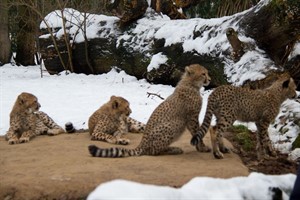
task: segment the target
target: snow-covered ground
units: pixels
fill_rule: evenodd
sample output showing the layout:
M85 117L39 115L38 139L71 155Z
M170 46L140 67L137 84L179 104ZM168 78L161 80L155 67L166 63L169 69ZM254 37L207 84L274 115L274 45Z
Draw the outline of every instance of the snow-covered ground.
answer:
M242 16L249 12L258 10L269 3L269 0L262 0L256 6L237 14L220 18L208 19L197 18L185 20L171 20L167 15L159 15L149 8L143 17L136 22L136 25L124 32L120 31L117 23L120 19L114 16L110 16L90 14L85 14L70 8L64 10L64 15L66 19L69 34L73 36L73 42L82 42L84 33L88 39L96 38L109 38L113 37L117 40L117 44L135 51L143 52L151 58L151 62L147 67L148 72L157 68L168 61L168 57L161 52L152 55L150 50L154 39L165 39L165 47L177 43L181 43L185 52L193 51L201 55L205 54L224 58L224 73L228 77L228 81L235 85L240 85L246 80L257 80L265 77L265 72L275 68L273 61L269 59L265 52L257 47L253 39L245 36L243 29L238 25ZM138 82L135 78L125 75L123 72L119 73L113 71L105 75L95 76L73 75L65 76L62 72L59 80L64 80L60 84L64 91L59 96L61 109L56 104L56 110L65 110L61 114L66 114L70 112L69 116L59 117L59 120L70 120L79 128L87 126L85 122L93 111L108 99L113 92L117 95L122 95L130 101L133 108L133 112L132 116L143 122L146 122L152 111L162 101L154 96L149 99L146 92L157 93L166 98L172 92L173 88L166 86L149 84L142 80ZM294 101L287 101L281 109L281 113L276 120L274 125L269 128L270 136L277 149L284 153L288 153L291 149L291 144L300 132L300 128L291 121L287 120L283 122L281 117L294 116L300 115L300 105ZM226 36L226 31L229 27L234 28L238 33L241 40L253 46L253 48L248 49L238 62L234 62L223 54L232 50ZM62 26L61 11L57 10L50 13L45 17L45 21L41 23L40 28L45 28L48 26L57 28L55 34L59 39L64 33ZM78 105L71 105L76 101L81 104L83 99L94 93L96 98L90 98L89 103L85 100L89 106L84 106L84 110ZM290 55L289 59L300 54L300 43L296 43L294 51ZM83 31L81 26L85 17L87 17L87 32ZM252 130L256 131L256 127L251 123L245 124ZM81 119L76 118L77 114L76 109L72 108L80 108ZM54 80L58 79L57 77L45 77L44 79ZM46 98L44 92L40 92L40 99ZM55 90L57 93L58 87L47 88L47 90ZM69 108L63 105L66 104L71 107L71 111L65 111ZM67 88L70 83L73 87L72 90ZM194 37L194 32L198 32L199 36ZM82 85L76 84L79 78ZM49 37L48 33L40 37ZM199 120L203 119L203 111ZM295 150L296 153L294 157L300 156ZM107 91L106 87L113 88ZM97 96L97 91L102 91ZM88 85L87 89L81 89ZM46 109L50 105L44 105ZM48 112L54 112L52 108ZM105 79L105 83L101 82ZM63 124L64 121L59 121Z
M108 74L96 75L72 74L66 75L65 71L58 75L49 75L47 71L43 71L43 77L41 78L40 66L21 67L15 66L8 64L0 67L0 73L1 77L0 88L1 97L0 102L0 135L4 135L9 127L9 114L18 95L22 92L27 92L32 93L37 96L42 106L41 110L49 114L57 123L63 127L66 122L71 121L77 129L87 129L87 121L91 114L103 104L109 100L112 95L121 96L127 99L130 103L132 111L132 117L144 123L146 123L152 112L163 100L154 95L148 95L148 93L153 93L165 98L169 96L175 88L165 85L155 85L128 75L122 71L119 72L113 68ZM300 104L295 101L287 100L281 108L281 112L275 120L276 124L269 127L269 131L270 137L276 148L285 153L291 152L291 145L299 133L300 128L291 121L286 121L282 122L282 116L296 116L300 114ZM204 118L207 102L207 98L211 91L206 91L202 88L201 92L203 96L203 108L199 117L200 123ZM248 126L252 130L257 129L253 123L247 123L243 125ZM298 149L294 153L297 159L300 155Z
M122 72L118 72L113 69L109 73L100 75L66 74L64 72L59 75L50 75L44 70L42 79L39 66L21 67L6 64L0 68L0 112L1 116L0 120L0 134L4 135L9 126L9 114L18 95L22 92L29 92L35 94L38 98L42 106L41 110L49 114L59 125L63 126L67 121L72 121L77 128L87 128L87 121L90 115L99 107L104 103L108 101L111 95L117 95L122 96L129 100L133 112L132 117L146 123L152 112L162 100L155 96L148 96L147 92L158 94L165 98L173 92L174 88L170 86L162 85L154 85L150 84L144 80L139 80ZM268 176L261 174L252 173L249 177L237 177L229 180L204 177L194 178L180 189L176 189L168 187L154 186L135 183L123 180L117 180L100 185L91 195L88 199L120 199L120 194L127 199L218 199L271 199L272 195L270 187L279 187L283 192L283 197L287 200L291 192L296 176L292 174L277 176ZM204 112L207 102L207 98L210 92L202 90L202 94L204 99L203 108L199 117L201 122L204 116ZM289 106L293 105L290 101L284 103Z
M174 88L166 85L154 85L143 80L139 80L115 69L106 74L98 75L67 74L63 72L59 75L50 75L44 70L42 79L39 66L21 67L6 64L0 67L0 135L4 135L9 127L9 114L18 95L22 92L30 92L37 96L42 106L41 110L50 115L61 126L71 120L77 129L87 128L87 121L90 115L104 103L108 101L111 95L123 96L131 103L132 117L142 122L146 123L152 112L163 100L154 95L149 96L148 92L160 95L165 98L173 92ZM167 16L155 15L148 11L145 18L138 20L137 25L130 33L120 33L115 23L119 18L100 15L88 15L87 38L102 37L118 37L118 41L123 41L121 45L130 46L135 50L148 53L147 48L152 44L148 42L154 39L164 38L167 46L181 41L184 51L195 51L200 54L205 54L225 56L221 53L231 49L224 33L229 26L240 32L239 36L242 41L253 44L254 40L243 35L243 30L239 29L237 18L248 11L231 16L215 19L170 20ZM90 199L117 199L119 194L126 194L127 199L152 199L156 197L162 199L271 199L271 193L269 187L279 187L283 192L284 199L288 199L296 176L291 174L279 176L267 176L260 174L253 173L248 177L239 177L226 180L201 177L195 178L181 188L177 189L172 188L146 185L120 180L113 181L102 185L91 194ZM225 58L225 72L230 82L236 85L241 85L247 79L254 80L264 78L264 72L274 67L272 62L263 51L255 47L244 54L240 61L235 63ZM269 134L274 146L282 152L287 153L291 151L291 144L300 132L299 127L289 120L282 120L289 116L296 116L300 114L300 104L294 101L288 100L283 105L275 123L269 127ZM78 25L82 22L83 14L72 9L68 9L64 15L69 21L67 25L71 34L77 33ZM148 56L152 58L148 70L157 68L159 64L167 62L167 57L161 53ZM55 13L50 14L45 18L52 27L61 27L60 10ZM207 98L211 91L200 90L204 98L203 107L199 117L201 123L203 119L207 102ZM74 42L81 42L84 34L80 31L74 38ZM296 159L300 157L300 149L296 149L291 154L291 158ZM289 58L300 54L299 42ZM203 35L193 39L193 32L202 30ZM249 129L255 130L257 128L251 123L246 123ZM270 1L261 1L256 10ZM58 38L64 30L60 29L55 33ZM203 31L203 27L211 27L210 31ZM99 25L102 20L108 22L103 26ZM98 31L102 29L109 29L110 32ZM45 28L45 24L41 23L41 28ZM40 37L49 37L49 35L44 35Z
M229 179L224 179L205 177L198 177L194 178L180 188L178 189L166 186L159 186L143 184L124 180L115 180L99 185L89 196L87 200L145 200L221 200L242 200L246 199L261 200L270 200L274 199L275 193L279 191L278 188L282 191L282 200L288 200L296 178L296 175L292 174L280 175L266 175L258 173L252 173L247 177L237 177Z

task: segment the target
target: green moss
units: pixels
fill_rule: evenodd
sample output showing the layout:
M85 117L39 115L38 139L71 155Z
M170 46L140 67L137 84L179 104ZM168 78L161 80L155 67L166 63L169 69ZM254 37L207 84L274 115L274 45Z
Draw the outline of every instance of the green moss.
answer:
M237 125L232 127L232 131L235 133L234 138L234 139L238 144L242 146L242 148L246 151L251 151L255 149L255 143L254 143L252 138L250 134L252 134L251 133L246 126L241 125Z
M300 134L299 134L296 139L292 144L292 150L297 149L295 148L300 148Z
M246 126L242 125L235 125L232 127L232 131L236 133L243 132L249 132L248 128Z

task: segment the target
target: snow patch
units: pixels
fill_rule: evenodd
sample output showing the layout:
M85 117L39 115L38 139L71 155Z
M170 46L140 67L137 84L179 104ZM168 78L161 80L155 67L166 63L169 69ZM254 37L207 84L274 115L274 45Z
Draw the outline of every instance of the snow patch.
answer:
M198 199L212 200L219 199L259 199L272 200L274 193L271 191L275 188L282 190L282 197L284 200L288 200L296 179L296 175L292 174L280 175L266 175L258 173L252 173L247 177L238 177L227 179L204 177L198 177L194 178L180 188L177 189L166 186L158 186L138 183L136 182L124 180L115 180L101 184L88 196L87 200L135 199L144 200L148 199L175 200Z
M166 63L168 59L167 56L163 55L160 51L160 53L153 55L150 63L147 68L147 72L149 72L154 69L158 69L160 65Z

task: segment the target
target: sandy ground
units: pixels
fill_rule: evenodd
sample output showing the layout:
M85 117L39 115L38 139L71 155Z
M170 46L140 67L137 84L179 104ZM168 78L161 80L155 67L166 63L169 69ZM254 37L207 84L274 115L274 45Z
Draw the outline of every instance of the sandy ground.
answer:
M248 168L243 165L239 157L235 153L227 154L223 160L216 160L211 153L198 153L189 143L191 137L189 133L185 133L174 145L183 148L184 154L180 155L154 156L147 156L124 158L94 158L89 155L87 148L89 144L94 144L104 147L110 147L114 145L98 141L90 141L88 133L76 133L74 134L64 134L52 137L48 136L38 136L28 143L15 145L8 145L4 138L0 136L0 199L10 200L11 199L83 199L97 186L101 183L115 179L126 179L144 183L180 187L194 177L199 176L204 176L226 178L238 176L247 176L249 173ZM141 134L128 134L127 137L132 141L128 147L136 147L141 138ZM210 145L210 140L206 136L205 143Z

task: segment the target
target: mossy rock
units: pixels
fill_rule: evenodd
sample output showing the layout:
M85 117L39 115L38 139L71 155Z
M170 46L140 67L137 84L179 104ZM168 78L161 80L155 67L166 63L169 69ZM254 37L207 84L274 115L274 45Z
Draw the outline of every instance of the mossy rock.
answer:
M292 144L292 150L297 149L295 148L300 148L300 133Z
M185 66L192 64L199 64L203 66L208 69L211 78L211 82L207 89L216 87L221 85L228 84L227 78L224 74L224 67L223 60L217 56L213 56L204 54L205 55L200 54L195 51L185 52L181 43L173 44L169 46L165 46L165 39L158 39L154 41L152 50L152 54L163 53L161 54L165 55L168 59L167 63L162 64L158 69L147 73L147 79L149 82L158 83L169 84L175 86L180 79L181 75L184 71Z

